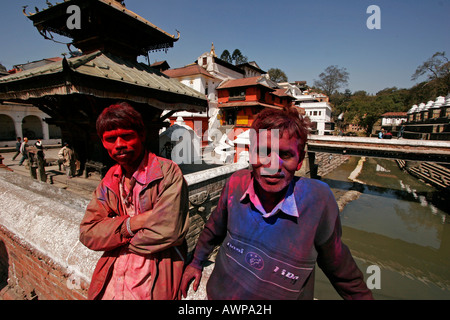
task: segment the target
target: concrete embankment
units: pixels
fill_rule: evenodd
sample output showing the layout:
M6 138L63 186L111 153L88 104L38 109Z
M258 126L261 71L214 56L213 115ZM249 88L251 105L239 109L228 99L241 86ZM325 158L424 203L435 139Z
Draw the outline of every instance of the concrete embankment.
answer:
M441 165L436 163L426 162L412 162L401 160L396 160L399 167L418 179L428 184L430 184L448 194L450 194L450 169Z
M340 212L342 212L346 205L352 201L356 200L360 197L361 193L361 192L354 190L349 190L339 197L337 200L338 205ZM363 168L364 163L367 159L363 156L358 162L355 168L350 174L348 178L348 180L359 183L364 183L358 179L358 177L361 172Z

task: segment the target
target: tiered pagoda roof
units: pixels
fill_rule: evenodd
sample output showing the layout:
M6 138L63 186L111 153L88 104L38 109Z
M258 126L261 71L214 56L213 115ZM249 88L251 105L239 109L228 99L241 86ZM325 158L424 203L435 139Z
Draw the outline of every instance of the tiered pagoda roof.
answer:
M47 96L78 94L84 94L101 98L126 100L150 105L161 110L175 110L204 111L206 103L204 95L174 79L168 77L143 63L128 61L108 53L97 51L92 53L55 62L39 67L23 71L4 77L0 78L0 100L31 101Z
M24 12L41 34L45 37L51 39L54 33L73 39L70 44L79 49L84 53L88 53L98 50L115 54L121 57L134 60L141 55L146 55L150 51L171 48L179 38L179 33L177 36L171 35L135 13L127 9L120 1L110 0L72 0L50 6L44 10L27 14L24 8ZM69 28L67 21L71 16L67 12L68 6L76 5L80 10L80 28Z

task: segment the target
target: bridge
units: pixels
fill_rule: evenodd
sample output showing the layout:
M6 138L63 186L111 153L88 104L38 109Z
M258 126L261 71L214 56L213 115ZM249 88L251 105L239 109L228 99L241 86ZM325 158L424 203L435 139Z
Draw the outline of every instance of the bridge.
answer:
M403 139L384 139L361 137L347 137L311 135L307 144L307 151L311 158L314 158L313 153L319 152L363 157L371 157L403 160L408 161L414 161L433 162L443 164L450 164L450 141L417 140Z

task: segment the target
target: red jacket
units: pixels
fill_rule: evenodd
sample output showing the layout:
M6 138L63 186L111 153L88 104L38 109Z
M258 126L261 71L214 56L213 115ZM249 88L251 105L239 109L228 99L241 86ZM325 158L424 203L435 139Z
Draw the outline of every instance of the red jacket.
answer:
M178 166L171 161L149 153L146 156L147 164L150 168L147 175L146 184L139 196L139 206L141 214L149 209L153 211L144 229L139 230L133 238L123 237L120 232L122 225L128 217L122 210L119 197L119 185L120 177L114 175L118 165L113 166L108 172L95 191L93 198L87 207L85 215L80 226L80 241L91 250L100 251L105 251L97 264L93 274L88 294L88 299L100 299L108 277L112 271L113 264L123 246L127 246L130 251L139 254L149 254L158 261L158 270L153 271L157 277L152 295L152 299L177 299L184 264L183 260L174 248L175 246L186 257L186 248L185 237L189 227L188 212L188 192L187 185Z

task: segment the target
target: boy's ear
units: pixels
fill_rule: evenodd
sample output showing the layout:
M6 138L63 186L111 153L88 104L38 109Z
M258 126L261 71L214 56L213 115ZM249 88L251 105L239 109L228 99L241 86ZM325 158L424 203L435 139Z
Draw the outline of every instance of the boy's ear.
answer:
M139 136L143 144L144 143L145 145L146 139L146 134L145 129L143 132L139 134Z

